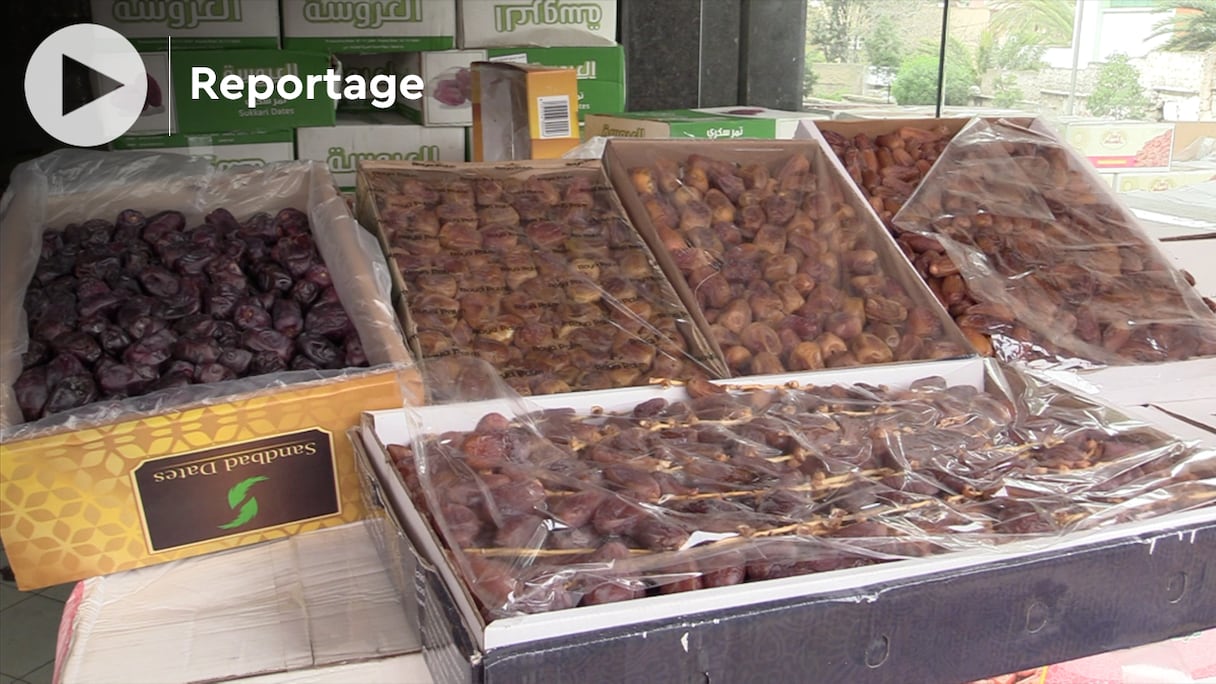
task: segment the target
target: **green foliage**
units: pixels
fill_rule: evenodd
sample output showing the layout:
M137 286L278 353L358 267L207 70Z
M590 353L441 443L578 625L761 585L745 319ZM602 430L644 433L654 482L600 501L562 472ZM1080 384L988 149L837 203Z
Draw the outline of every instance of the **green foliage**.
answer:
M1162 9L1170 14L1155 23L1150 37L1170 36L1161 48L1167 51L1187 51L1202 52L1216 48L1216 0L1175 0Z
M921 54L904 61L897 74L891 88L891 94L899 105L936 105L938 70L938 59L935 55ZM948 54L946 62L944 96L945 104L955 106L968 104L970 99L970 88L975 82L974 73L966 63L950 59Z
M1125 119L1135 119L1144 118L1152 104L1140 84L1140 72L1130 61L1126 53L1113 53L1099 71L1093 90L1087 101L1087 109L1092 115Z
M1031 35L1015 33L1007 36L993 51L992 60L994 66L1004 70L1039 70L1045 66L1042 58L1047 49L1047 45L1039 42Z
M862 22L867 3L856 0L824 0L812 11L808 13L809 43L823 50L826 62L841 63L852 61L852 47L853 37Z
M994 55L997 48L997 41L994 32L990 29L986 28L981 33L978 39L975 55L975 64L978 72L984 73L990 70L994 65Z
M1073 28L1077 0L994 0L990 5L992 13L991 28L996 35L1021 35L1034 43L1046 46L1067 46L1072 44Z
M1024 98L1024 94L1018 83L1016 76L1012 74L1002 74L994 80L994 91L993 104L1000 108L1013 108Z
M879 18L869 36L865 41L865 48L869 62L872 66L894 70L898 69L903 59L903 45L893 20L885 16Z
M818 79L817 75L814 71L811 64L807 63L804 69L803 86L803 96L811 95L814 91L814 87Z
M947 36L945 47L945 54L947 65L947 70L956 69L958 74L966 79L969 86L978 83L977 61L968 45L954 36ZM936 65L940 49L940 45L937 41L923 40L918 49L918 55L931 57Z

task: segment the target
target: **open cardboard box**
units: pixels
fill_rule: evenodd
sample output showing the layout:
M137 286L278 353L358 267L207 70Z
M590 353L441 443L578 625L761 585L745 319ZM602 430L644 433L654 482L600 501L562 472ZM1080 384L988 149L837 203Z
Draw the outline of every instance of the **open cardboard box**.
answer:
M431 182L485 178L521 180L534 177L559 178L588 178L594 193L604 193L623 222L629 220L626 211L619 203L618 189L610 187L599 160L534 160L502 163L477 162L461 164L412 162L360 162L357 185L356 212L362 224L376 236L385 255L389 255L395 306L416 359L425 359L418 341L417 330L408 302L409 286L396 262L391 257L393 249L383 224L382 212L377 200L377 185L390 179L418 179ZM675 314L677 330L687 343L689 357L700 363L709 374L722 378L726 373L720 354L702 332L705 327L698 310L688 310L687 299L679 290L681 283L670 283L662 264L663 255L654 252L647 240L633 240L631 244L621 248L618 252L638 248L651 266L645 280L656 285L651 291L655 318ZM542 251L567 260L564 244ZM487 248L476 251L489 256L493 263L502 263L499 253ZM617 302L605 307L605 319L609 306L614 310L625 306Z
M356 224L324 164L298 161L217 171L203 158L166 154L63 151L30 163L15 171L0 221L0 245L11 266L0 269L0 283L8 296L0 304L0 401L5 429L0 438L0 536L20 587L27 590L183 558L359 520L365 516L352 449L343 432L357 423L360 412L418 400L419 391L402 335L389 302L387 269L376 243ZM172 207L186 213L188 226L197 225L205 213L222 205L241 220L256 212L295 207L307 212L313 235L373 367L340 372L289 372L164 391L124 400L98 402L24 424L11 387L22 371L21 357L28 340L22 297L36 265L44 226L54 229L93 217L111 217L128 208L150 213Z
M1129 405L1140 401L1181 399L1197 396L1211 396L1211 387L1216 386L1216 358L1201 358L1182 361L1108 367L1079 371L1080 376L1091 383L1089 391L1116 391L1114 395L1102 395L1109 400ZM1188 240L1179 245L1154 239L1162 236L1145 229L1136 213L1129 208L1127 203L1076 150L1065 144L1062 135L1046 120L1034 118L1006 119L1015 125L1028 127L1061 143L1072 159L1070 165L1085 174L1093 191L1102 201L1116 209L1116 218L1136 226L1153 260L1198 272L1196 287L1199 294L1208 296L1212 284L1206 269L1198 267L1209 248L1208 240ZM816 140L827 148L827 142L821 131L832 131L850 138L859 134L875 137L893 132L904 126L919 128L944 126L952 138L973 119L960 118L924 119L884 119L880 120L804 122L797 133L799 139ZM831 160L860 198L866 197L848 175L842 162L833 154L828 154ZM878 218L872 206L865 201L865 211ZM1188 245L1194 245L1193 255L1182 256ZM1068 373L1061 371L1057 378L1063 379Z
M604 166L633 223L656 257L660 265L720 358L724 357L693 291L659 234L630 178L630 169L641 166L653 166L656 160L682 161L692 154L701 154L711 159L742 164L762 163L775 172L794 154L802 153L810 160L813 173L839 184L846 203L852 207L859 221L864 221L870 248L878 252L880 272L899 284L913 302L930 310L942 325L942 340L954 343L962 355L974 354L973 348L926 285L862 196L852 189L853 185L825 141L804 139L779 141L744 140L736 141L642 140L610 139L604 151Z
M963 681L1184 634L1216 624L1216 586L1206 581L1216 560L1216 508L1199 509L1055 538L856 568L486 621L450 562L437 533L411 501L384 445L409 442L416 431L470 430L487 411L512 412L519 404L504 400L366 413L360 433L369 462L367 486L387 503L412 543L424 652L433 677L440 682L541 681L790 681L800 679L860 682ZM747 379L768 384L797 379L821 384L862 382L900 387L926 375L940 375L953 384L986 385L996 364L973 358L906 366L858 368ZM527 398L526 408L621 409L656 396L681 397L680 388L650 387Z

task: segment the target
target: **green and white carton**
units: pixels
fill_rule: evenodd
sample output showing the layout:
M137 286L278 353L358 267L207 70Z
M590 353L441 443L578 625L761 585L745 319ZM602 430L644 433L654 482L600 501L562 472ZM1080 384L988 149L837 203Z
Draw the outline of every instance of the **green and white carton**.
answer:
M402 64L403 73L419 74L425 83L424 96L421 100L400 100L405 114L413 120L427 126L472 126L472 114L469 69L474 61L496 61L539 64L552 67L567 67L577 70L579 103L578 112L580 122L588 112L622 112L625 105L625 63L623 47L617 45L594 47L555 47L551 48L521 47L472 50L456 50L407 54Z
M171 65L168 53L142 53L141 57L149 80L148 91L141 115L127 132L139 135L146 134L169 135L264 130L290 130L302 125L333 125L336 105L322 86L315 89L315 99L308 99L304 94L289 100L275 96L249 107L246 98L226 99L218 84L226 75L235 74L243 78L253 74L263 74L275 79L287 74L295 75L303 81L309 74L323 75L331 65L329 54L278 50L215 50L183 51L173 50ZM191 69L196 66L209 68L216 73L215 100L202 93L197 101L191 97ZM103 94L115 86L115 82L104 83L94 77L94 89ZM120 91L114 96L125 96L125 91Z
M199 133L223 131L287 129L303 126L332 125L335 120L335 104L323 87L315 89L314 100L303 96L288 100L276 95L250 108L245 99L230 100L223 97L214 100L204 96L196 100L190 98L191 70L195 66L212 68L218 81L230 73L245 77L254 74L264 74L276 80L289 73L303 80L309 75L323 75L331 65L330 56L324 53L282 50L173 51L172 55L171 74L175 124L172 131L182 133Z
M150 152L168 152L205 157L215 168L224 169L240 165L261 166L275 162L294 160L294 133L290 130L278 131L253 131L190 135L180 134L168 136L160 135L123 136L109 144L112 150L134 150Z
M342 53L442 50L455 47L456 13L455 0L281 0L283 42L284 48Z
M589 113L585 120L585 137L681 138L726 139L752 138L757 139L777 139L777 123L775 119L707 113L690 109L657 111L608 114Z
M386 52L382 53L368 53L336 54L343 75L359 75L369 84L373 77L383 75L395 76L399 78L416 72L411 70L409 58L416 53L398 52ZM369 112L397 110L407 114L404 108L408 100L400 96L399 89L393 92L393 104L383 109L374 106L370 94L365 100L344 98L338 103L339 112L346 111Z
M516 47L521 46L562 47L609 46L616 43L617 0L459 0L459 47L465 48Z
M279 6L272 0L91 0L92 22L113 29L130 40L133 46L141 52L158 52L167 50L170 36L174 50L227 49L237 48L274 49L279 47Z
M832 113L824 110L803 112L778 110L761 107L745 106L725 106L723 107L698 108L693 111L704 113L735 118L769 119L774 121L775 129L774 134L777 139L793 139L800 123L809 120L828 120L832 119Z
M355 188L357 164L361 161L428 161L465 162L466 141L464 128L431 128L410 124L401 114L393 112L344 112L339 115L335 126L299 128L296 132L296 158L326 162L344 192Z
M404 55L403 66L406 72L419 75L424 83L423 98L416 100L400 99L403 113L412 121L428 126L472 126L471 64L476 61L483 61L487 59L486 50L448 50L433 52L411 53Z

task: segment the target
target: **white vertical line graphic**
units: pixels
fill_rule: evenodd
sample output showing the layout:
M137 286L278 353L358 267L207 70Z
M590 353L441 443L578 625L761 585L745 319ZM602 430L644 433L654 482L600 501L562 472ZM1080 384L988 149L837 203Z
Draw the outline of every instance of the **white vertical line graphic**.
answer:
M171 35L167 36L168 44L168 62L167 69L168 71L166 104L168 117L168 131L167 135L172 136L172 123L173 83L172 60L172 40Z

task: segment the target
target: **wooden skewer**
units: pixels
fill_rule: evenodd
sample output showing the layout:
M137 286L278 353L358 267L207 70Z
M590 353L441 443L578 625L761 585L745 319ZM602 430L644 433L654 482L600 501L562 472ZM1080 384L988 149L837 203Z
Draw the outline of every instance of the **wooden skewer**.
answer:
M460 549L462 552L487 557L554 557L586 555L596 552L597 548L551 549L542 549L515 547L472 547ZM648 549L629 549L630 555L641 555L655 553Z

